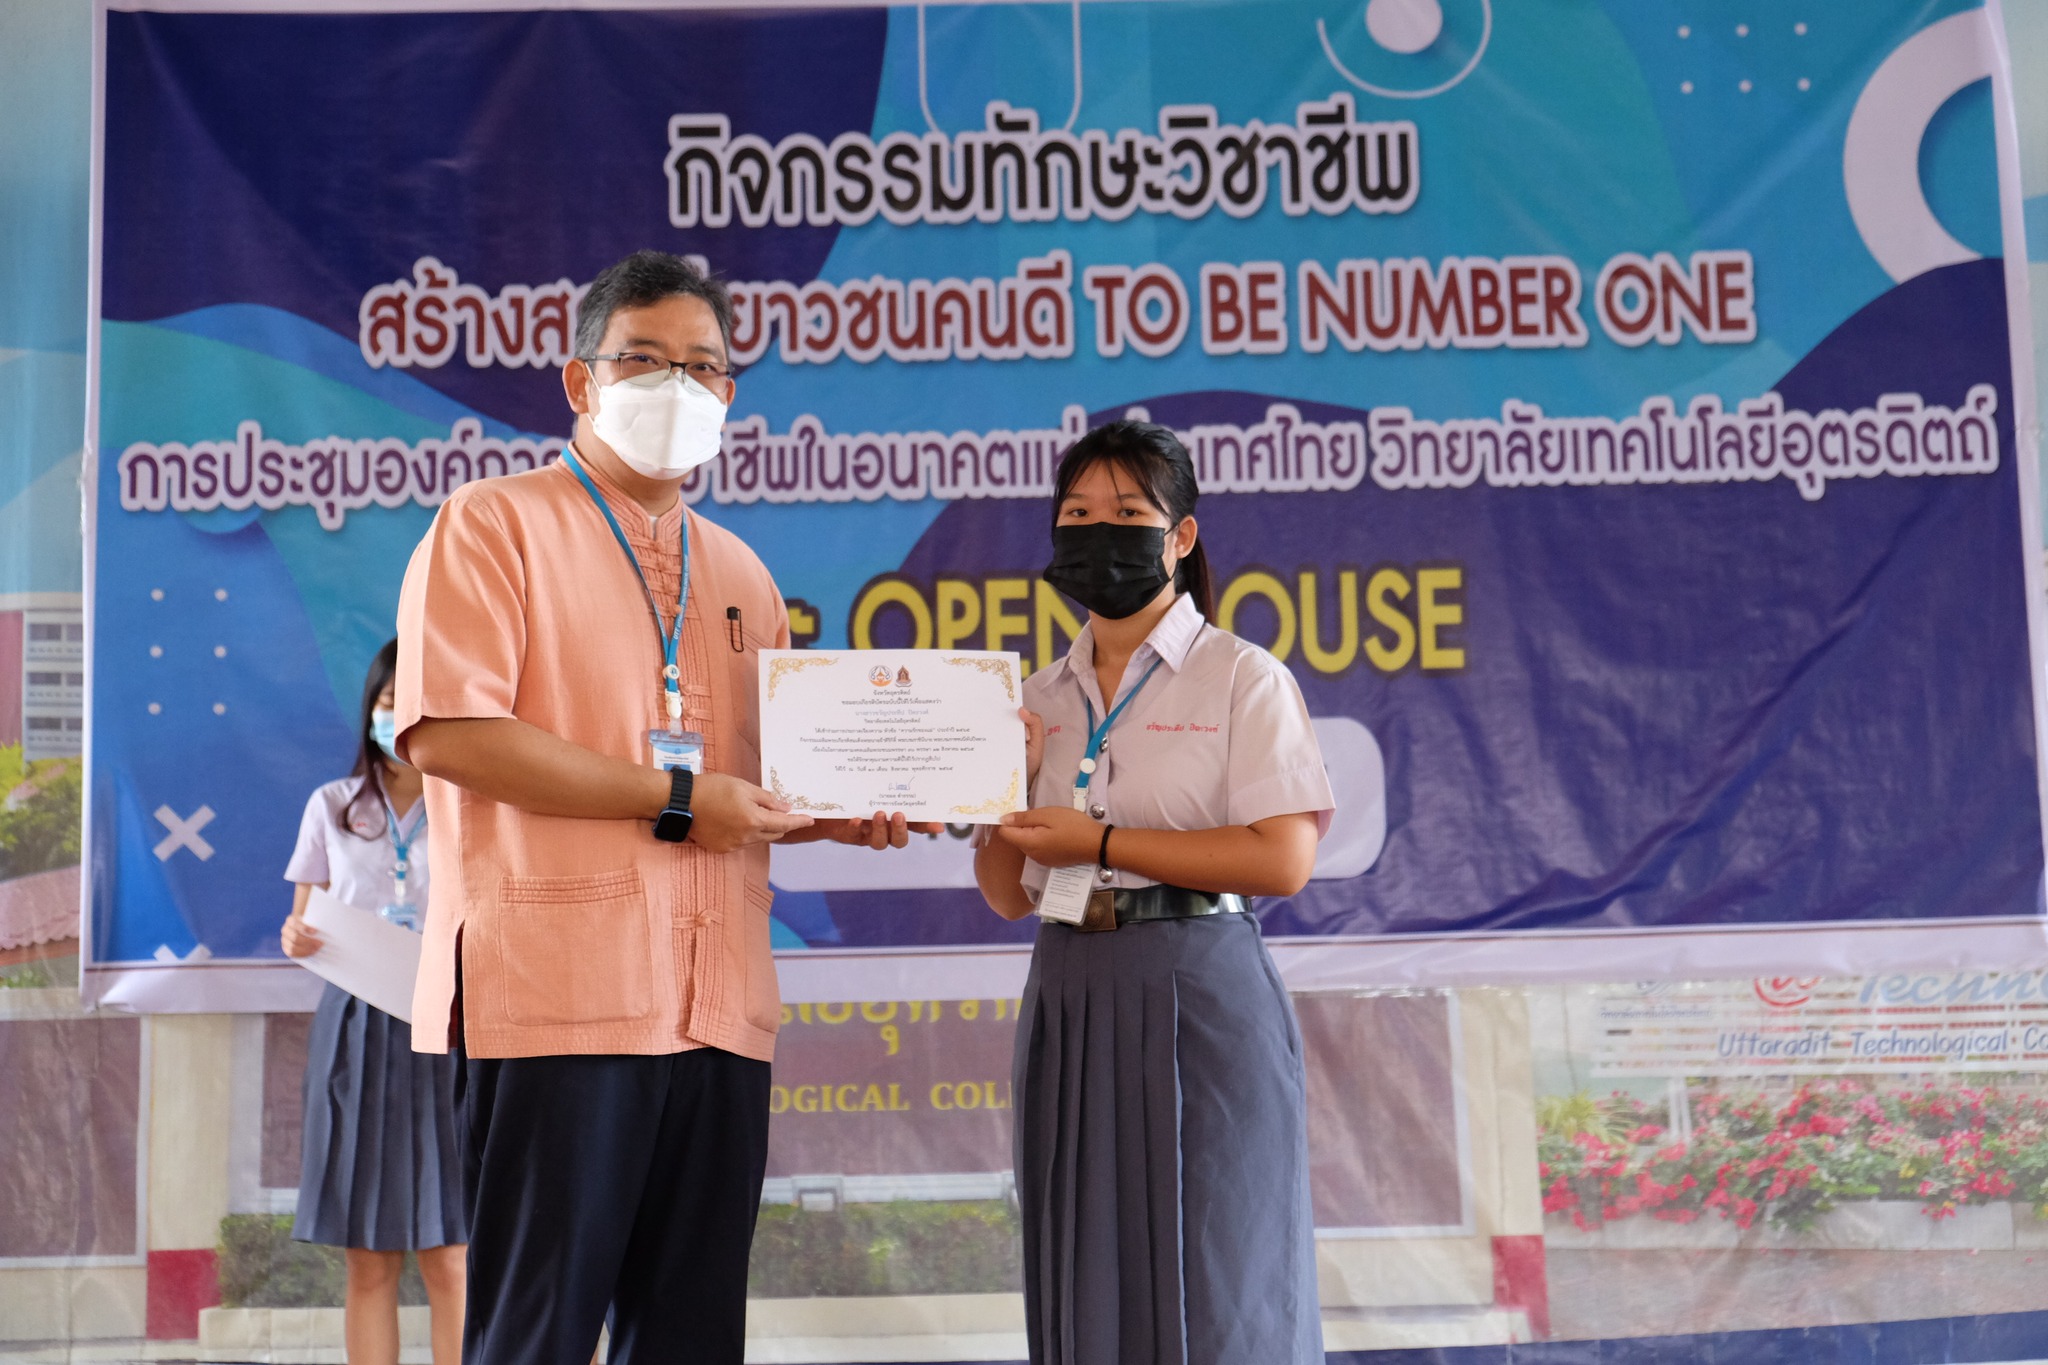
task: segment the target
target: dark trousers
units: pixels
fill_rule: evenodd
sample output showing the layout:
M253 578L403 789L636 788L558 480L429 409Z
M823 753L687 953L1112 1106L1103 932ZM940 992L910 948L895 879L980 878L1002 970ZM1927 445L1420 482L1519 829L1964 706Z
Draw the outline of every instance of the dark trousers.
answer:
M743 1357L748 1259L766 1164L770 1065L712 1048L662 1056L586 1055L464 1060L462 1105L469 1141L466 1189L471 1224L464 1365L588 1365L609 1309L612 1314L611 1361L631 1365L739 1365Z

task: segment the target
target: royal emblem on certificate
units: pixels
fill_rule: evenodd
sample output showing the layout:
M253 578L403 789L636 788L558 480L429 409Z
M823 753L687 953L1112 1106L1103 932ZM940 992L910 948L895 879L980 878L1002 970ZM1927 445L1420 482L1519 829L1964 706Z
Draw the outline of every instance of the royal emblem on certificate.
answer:
M763 784L796 811L828 818L859 818L878 810L949 823L991 823L1027 805L1020 660L1016 653L932 650L762 651L760 698Z

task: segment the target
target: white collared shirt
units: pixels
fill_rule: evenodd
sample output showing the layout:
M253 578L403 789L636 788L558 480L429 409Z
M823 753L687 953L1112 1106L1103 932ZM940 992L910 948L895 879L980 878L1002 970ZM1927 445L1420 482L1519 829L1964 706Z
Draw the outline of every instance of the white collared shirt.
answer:
M358 791L364 779L353 776L326 783L311 794L303 813L298 839L283 876L289 882L327 886L331 894L357 908L374 911L394 901L396 851L387 831L387 811L374 794L355 805L348 831L342 830L337 819ZM411 831L408 876L409 900L424 914L431 879L429 845L422 807L416 802L399 819L400 832Z
M1272 654L1208 623L1184 593L1131 658L1118 685L1121 701L1158 660L1160 665L1113 726L1088 790L1085 811L1098 821L1132 828L1195 830L1246 825L1275 815L1313 812L1321 834L1328 829L1335 800L1301 692L1293 676ZM1046 722L1045 754L1030 796L1032 806L1070 806L1088 729L1085 700L1099 722L1107 713L1095 670L1092 623L1084 627L1065 656L1024 681L1024 702ZM1047 869L1026 860L1022 881L1034 894L1045 882ZM1126 888L1153 885L1153 880L1118 870L1111 885Z

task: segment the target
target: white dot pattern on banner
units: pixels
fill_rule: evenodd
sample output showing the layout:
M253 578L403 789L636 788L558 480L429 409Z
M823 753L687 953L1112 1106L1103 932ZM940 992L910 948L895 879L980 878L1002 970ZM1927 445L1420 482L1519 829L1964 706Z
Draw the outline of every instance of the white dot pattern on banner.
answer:
M216 588L214 595L217 601L225 601L228 597L228 591L224 588Z
M1681 25L1676 30L1678 38L1682 40L1690 37L1691 31L1690 27L1686 25Z
M164 600L165 594L163 589L159 588L151 589L150 596L153 601L160 601Z
M227 648L223 645L216 645L213 651L215 658L224 658L227 654Z
M1693 82L1689 81L1681 82L1680 89L1682 94L1690 95L1694 90Z
M147 709L149 714L154 715L159 715L162 710L161 704L155 701L148 703Z
M1807 91L1811 89L1811 80L1802 76L1797 83L1797 88L1802 91Z
M164 651L160 645L152 645L149 650L150 657L155 658L161 658Z
M227 708L224 703L217 702L213 704L213 714L220 715L224 714Z
M1363 17L1369 34L1377 44L1388 51L1403 55L1420 53L1432 45L1441 34L1444 19L1440 0L1369 0Z
M1753 88L1753 83L1748 79L1744 79L1739 84L1739 90L1743 93L1750 93Z
M1748 24L1738 24L1735 29L1736 36L1741 37L1747 37L1750 31Z

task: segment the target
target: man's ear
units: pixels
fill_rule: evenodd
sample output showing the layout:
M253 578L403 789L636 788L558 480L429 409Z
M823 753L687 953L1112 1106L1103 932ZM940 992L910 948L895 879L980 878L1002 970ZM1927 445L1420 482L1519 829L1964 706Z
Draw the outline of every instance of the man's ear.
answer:
M565 393L572 411L580 415L591 415L596 407L594 379L587 364L579 359L572 359L563 365L562 376Z

